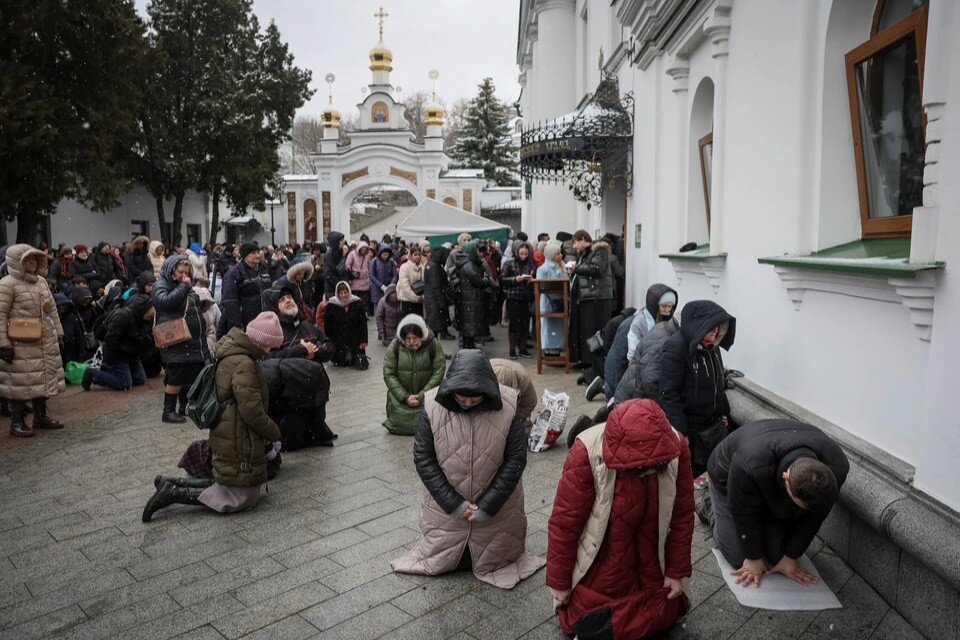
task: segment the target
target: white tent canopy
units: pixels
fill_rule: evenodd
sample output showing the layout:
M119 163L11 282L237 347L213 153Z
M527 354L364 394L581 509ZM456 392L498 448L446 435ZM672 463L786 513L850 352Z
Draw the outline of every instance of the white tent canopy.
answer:
M431 236L488 231L503 229L510 230L509 226L494 221L430 199L426 199L409 214L398 226L396 230L397 235L410 238L417 238Z

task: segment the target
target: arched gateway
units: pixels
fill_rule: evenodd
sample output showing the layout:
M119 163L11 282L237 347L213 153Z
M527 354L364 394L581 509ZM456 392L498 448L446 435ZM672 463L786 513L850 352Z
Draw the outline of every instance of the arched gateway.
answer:
M394 98L395 90L390 81L394 54L383 43L383 16L380 16L380 39L369 55L372 80L363 102L358 105L359 120L357 129L350 131L350 142L340 143L340 113L331 104L323 113L323 138L316 153L310 155L316 174L285 176L289 225L288 242L313 241L309 211L305 211L305 204L312 200L319 204L319 215L313 215L323 223L317 230L318 239L325 239L331 228L350 234L350 206L356 196L376 186L387 185L409 191L419 203L428 198L455 203L458 207L475 214L480 212L481 194L487 185L481 169L448 170L450 160L443 149L444 109L434 100L425 110L426 134L422 142L415 140L404 115L405 105Z

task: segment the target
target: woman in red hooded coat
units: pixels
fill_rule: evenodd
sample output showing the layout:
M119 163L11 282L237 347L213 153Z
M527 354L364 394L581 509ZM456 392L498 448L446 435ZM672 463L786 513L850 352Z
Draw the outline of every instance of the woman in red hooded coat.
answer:
M606 422L582 432L566 458L549 522L546 584L553 594L561 627L565 634L576 634L580 640L632 640L671 628L690 607L681 581L691 576L691 546L694 521L694 499L689 450L685 438L672 428L659 406L653 400L631 400L616 406Z

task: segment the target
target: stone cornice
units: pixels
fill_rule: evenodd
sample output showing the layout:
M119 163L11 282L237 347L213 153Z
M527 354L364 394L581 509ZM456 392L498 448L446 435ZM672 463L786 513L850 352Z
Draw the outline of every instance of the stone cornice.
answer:
M689 67L690 69L689 60L684 58L676 57L668 63L665 73L674 80L672 90L675 94L688 91Z

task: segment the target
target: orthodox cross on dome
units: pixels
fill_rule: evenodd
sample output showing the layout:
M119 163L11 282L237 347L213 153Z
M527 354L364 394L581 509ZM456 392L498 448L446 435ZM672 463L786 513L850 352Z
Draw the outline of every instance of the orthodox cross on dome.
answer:
M374 17L378 18L379 24L379 41L382 45L383 41L384 25L384 21L389 15L382 6L381 6L378 12L374 14Z

